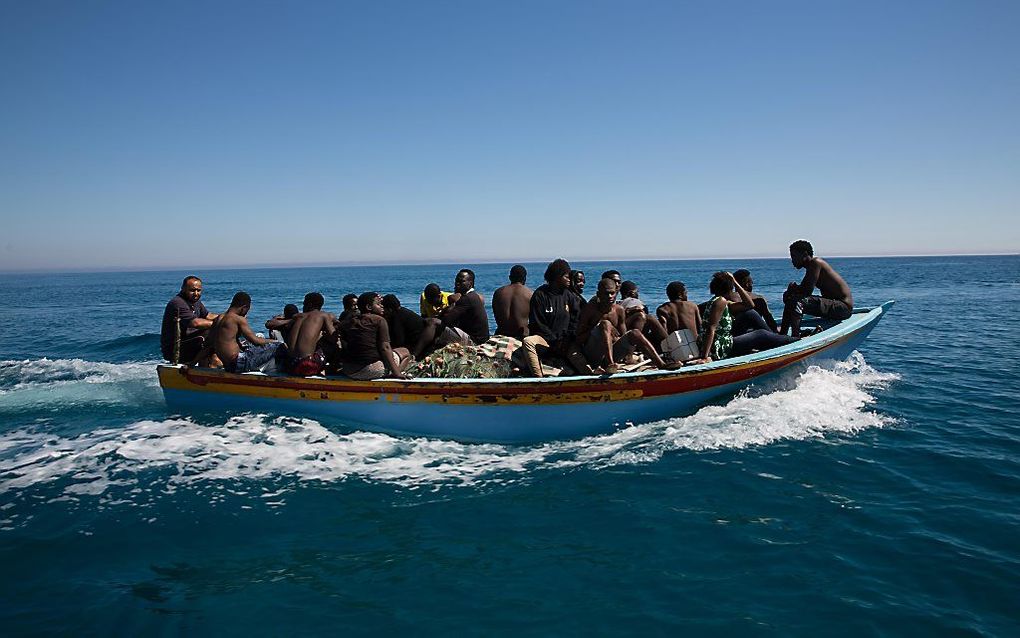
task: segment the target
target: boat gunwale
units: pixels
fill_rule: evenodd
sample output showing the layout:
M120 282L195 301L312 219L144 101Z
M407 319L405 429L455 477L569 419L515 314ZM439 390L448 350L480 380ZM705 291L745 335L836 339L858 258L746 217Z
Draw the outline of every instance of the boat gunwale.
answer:
M565 391L590 391L601 385L617 386L645 382L658 382L728 371L740 367L756 367L790 357L791 362L806 358L855 333L862 328L874 322L896 302L890 300L878 306L855 310L851 317L820 333L774 349L697 365L687 366L674 370L654 370L618 373L611 375L582 375L534 378L520 377L490 379L470 378L452 379L436 378L356 380L341 376L320 376L304 377L256 372L238 374L210 368L190 368L184 365L159 364L157 368L161 375L165 371L178 371L192 382L202 385L206 383L230 383L245 380L245 385L258 385L264 387L289 387L314 391L328 391L341 390L399 394L404 393L441 393L445 390L456 392L475 390L491 391L538 390L551 393L561 388Z

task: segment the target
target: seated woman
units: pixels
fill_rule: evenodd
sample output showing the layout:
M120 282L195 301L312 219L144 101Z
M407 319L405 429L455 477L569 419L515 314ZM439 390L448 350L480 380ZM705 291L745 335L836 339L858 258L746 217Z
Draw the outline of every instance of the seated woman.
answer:
M345 343L342 370L345 375L357 380L370 380L390 376L403 379L410 378L403 372L412 359L406 348L392 348L381 296L375 292L366 292L358 298L359 313L342 326L343 339Z
M732 274L725 272L716 272L710 282L709 289L713 296L704 309L700 338L702 358L690 363L700 363L748 354L754 350L767 350L794 342L796 338L776 333L765 327L756 329L736 337L732 335L733 320L729 307L737 302L730 301L726 296L736 290L743 304L753 307L753 302L749 294L735 280ZM756 312L749 309L747 313ZM761 325L766 326L762 319Z

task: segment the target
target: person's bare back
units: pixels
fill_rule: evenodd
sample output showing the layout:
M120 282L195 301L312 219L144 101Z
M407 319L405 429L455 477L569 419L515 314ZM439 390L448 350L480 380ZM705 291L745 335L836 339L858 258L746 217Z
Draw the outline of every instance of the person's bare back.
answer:
M254 345L263 345L267 342L252 331L245 317L231 312L227 312L219 316L215 321L211 333L212 348L223 363L229 365L237 359L240 348L237 340L240 335Z
M842 301L853 309L853 300L850 288L843 278L823 258L815 257L807 264L804 282L807 283L810 277L814 276L816 285L824 298Z
M520 283L511 283L496 290L493 295L492 302L493 313L497 326L496 334L522 339L528 335L528 325L532 290Z
M334 318L332 314L319 310L311 310L295 315L289 334L289 340L287 344L289 356L295 359L310 356L318 350L320 338L334 334Z
M667 332L671 333L678 330L690 330L696 334L700 332L701 321L697 304L690 301L672 301L661 305L657 310L658 315L665 325Z

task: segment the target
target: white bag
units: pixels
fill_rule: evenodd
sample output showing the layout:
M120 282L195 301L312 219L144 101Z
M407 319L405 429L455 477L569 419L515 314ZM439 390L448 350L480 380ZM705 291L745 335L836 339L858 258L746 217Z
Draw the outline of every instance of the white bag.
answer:
M700 349L697 336L694 332L688 329L671 332L661 343L660 348L665 353L674 361L679 362L685 362L700 357Z

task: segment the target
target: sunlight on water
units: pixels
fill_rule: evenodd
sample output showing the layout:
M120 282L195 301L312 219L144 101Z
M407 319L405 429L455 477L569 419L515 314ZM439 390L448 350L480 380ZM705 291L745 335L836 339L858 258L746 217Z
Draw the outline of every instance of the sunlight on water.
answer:
M598 469L624 464L650 464L672 450L698 451L766 445L772 442L851 434L890 423L887 417L869 410L873 391L896 379L896 375L881 373L868 366L861 355L857 354L830 370L812 366L785 388L757 396L747 391L721 406L707 406L693 415L626 428L611 434L532 446L463 443L425 438L403 438L366 432L337 433L312 420L260 415L236 416L219 425L204 425L185 418L140 421L122 428L98 429L73 438L49 436L44 432L18 430L0 436L0 491L10 492L59 481L65 495L101 495L113 486L138 484L141 471L171 469L165 480L167 489L204 481L287 478L303 481L335 482L350 478L394 484L410 488L501 483L527 478L543 470L584 467ZM93 368L80 362L35 362L39 365L65 366L71 370L67 375L89 384L98 379L129 382L148 381L153 373L149 364L92 364ZM23 389L34 384L70 383L70 379L34 381L25 378L14 387Z

